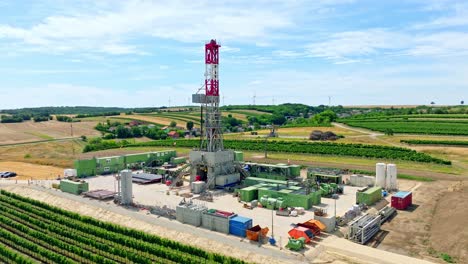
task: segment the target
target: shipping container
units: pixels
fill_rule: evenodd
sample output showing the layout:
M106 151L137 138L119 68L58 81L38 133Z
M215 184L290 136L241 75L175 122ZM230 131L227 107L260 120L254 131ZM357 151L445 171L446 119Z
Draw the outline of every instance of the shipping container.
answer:
M75 181L65 180L61 180L60 183L60 190L63 192L71 193L77 195L81 194L81 193L89 191L89 186L87 182L83 181Z
M230 224L229 222L231 218L236 216L236 214L212 209L209 210L202 213L202 227L210 230L219 232L227 234L229 234L229 228Z
M367 188L362 191L360 191L356 192L356 203L359 204L365 204L369 206L374 204L382 198L382 191L381 187L373 187L371 188Z
M403 191L399 191L401 192L398 192L391 197L391 206L399 210L405 210L408 206L412 205L412 192Z
M230 219L229 224L229 233L240 237L246 237L246 230L252 228L252 226L253 222L251 218L248 218L240 216L235 216Z
M202 213L208 210L204 207L199 205L191 204L182 204L176 207L176 218L179 222L189 224L195 226L201 226L202 222Z
M258 188L254 186L250 186L242 189L239 191L240 195L241 201L247 202L251 202L253 200L257 200L258 198Z

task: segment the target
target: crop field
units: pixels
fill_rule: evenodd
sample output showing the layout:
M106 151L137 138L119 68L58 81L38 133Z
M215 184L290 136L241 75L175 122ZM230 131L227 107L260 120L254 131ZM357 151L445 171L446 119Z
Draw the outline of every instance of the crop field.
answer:
M440 145L459 146L467 146L468 148L468 141L447 140L423 140L414 139L410 140L400 140L401 143L406 143L412 145Z
M244 261L210 252L174 241L113 224L104 222L68 211L34 200L1 190L0 198L0 260L7 263L33 263L37 262L50 263L244 263Z
M265 146L265 141L261 140L225 140L224 143L225 148L237 150L256 151L261 151L266 150L275 152L296 153L319 154L325 155L348 156L374 158L382 158L400 160L405 160L418 162L431 163L450 165L452 162L442 159L433 157L429 155L405 148L389 146L370 145L358 144L347 144L323 142L309 143L290 141L276 141L268 142ZM126 145L132 147L145 146L168 147L180 147L193 148L199 145L199 140L154 140L156 141L145 142ZM94 151L122 147L121 145L112 141L106 141L106 143L101 145L88 145L88 151Z
M434 121L414 121L410 120L406 121L395 121L389 120L373 121L369 121L365 119L361 120L351 119L346 120L340 120L340 122L344 123L350 126L363 128L370 129L376 131L385 132L390 129L395 133L403 133L426 134L455 135L468 135L468 121L448 121L444 120Z
M20 123L0 123L0 144L6 144L26 142L34 141L55 139L71 137L71 130L70 123L54 121L38 122L29 121ZM73 133L74 137L83 135L88 136L96 136L101 134L93 128L97 125L97 122L79 122L73 123Z

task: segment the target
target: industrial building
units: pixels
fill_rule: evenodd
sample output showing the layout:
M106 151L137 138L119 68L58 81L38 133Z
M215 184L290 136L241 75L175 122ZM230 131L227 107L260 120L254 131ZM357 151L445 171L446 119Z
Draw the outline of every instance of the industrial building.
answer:
M140 168L146 166L160 166L166 162L170 162L172 158L176 158L176 152L173 150L167 150L167 151L145 152L147 153L130 154L119 156L104 157L87 159L76 160L74 164L77 176L81 178L84 177L117 173L122 170L129 168Z

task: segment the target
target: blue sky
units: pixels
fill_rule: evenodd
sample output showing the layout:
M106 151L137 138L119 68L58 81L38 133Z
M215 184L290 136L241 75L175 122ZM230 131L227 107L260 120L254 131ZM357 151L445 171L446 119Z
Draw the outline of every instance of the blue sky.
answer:
M312 105L327 104L329 95L334 105L427 104L433 101L439 104L455 104L468 99L468 1L418 0L394 1L311 0L271 1L262 0L216 1L164 1L96 1L78 0L12 1L0 0L0 109L22 107L79 105L140 107L170 105L187 105L190 95L200 87L204 80L204 43L213 37L221 43L220 66L220 89L225 104L251 104L255 94L257 104L296 102Z

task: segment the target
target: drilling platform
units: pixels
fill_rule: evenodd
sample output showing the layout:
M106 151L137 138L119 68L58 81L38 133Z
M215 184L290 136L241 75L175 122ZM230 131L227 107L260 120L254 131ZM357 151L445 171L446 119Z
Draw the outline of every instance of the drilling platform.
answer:
M214 40L205 44L205 84L199 89L197 93L192 95L192 102L201 105L201 124L202 130L199 150L194 150L189 153L189 157L191 165L191 173L190 182L201 181L205 182L205 189L212 189L218 186L225 186L236 183L240 181L239 165L235 160L235 153L231 150L225 150L223 144L223 136L221 122L222 117L219 104L220 103L219 76L219 49L221 46Z

